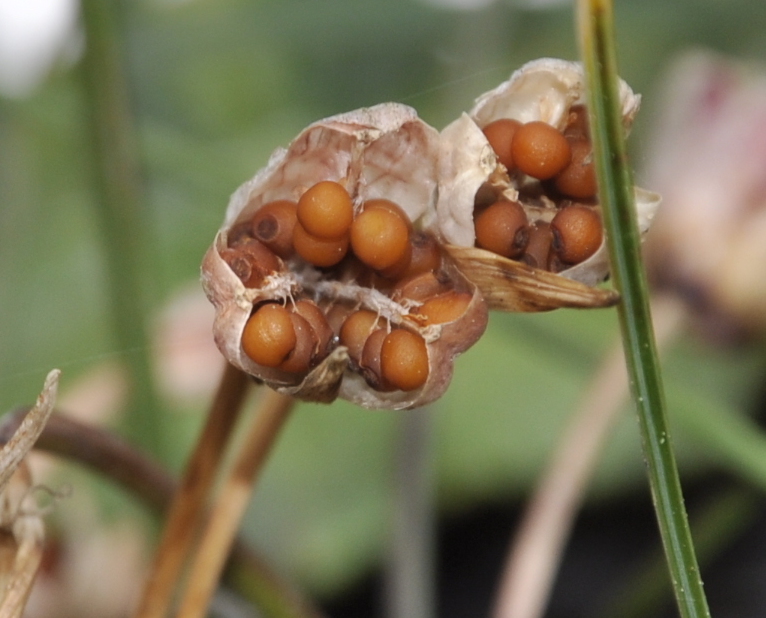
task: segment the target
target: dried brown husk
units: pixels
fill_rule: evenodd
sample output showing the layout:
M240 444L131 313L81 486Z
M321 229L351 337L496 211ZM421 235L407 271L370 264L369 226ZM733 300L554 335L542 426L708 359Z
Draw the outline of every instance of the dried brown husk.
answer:
M541 120L561 130L565 129L572 106L585 104L585 84L583 70L579 63L547 58L530 62L514 73L509 80L478 98L472 110L441 131L444 142L440 173L441 179L437 215L439 231L448 243L460 247L471 247L476 243L473 216L477 193L521 202L530 221L550 222L557 212L556 205L544 195L529 198L518 191L525 178L509 173L500 162L482 131L482 127L497 119L508 118L526 122ZM572 286L563 279L576 281L592 287L601 282L609 275L605 238L596 253L583 262L550 276L539 275L486 252L460 252L459 267L473 280L471 273L480 272L480 280L474 280L490 301L492 309L531 311L538 305L548 308L570 307ZM643 234L647 231L660 201L659 195L637 188L635 194L639 227ZM640 99L621 79L619 87L623 124L627 134L640 105ZM603 290L593 290L591 301L573 306L597 307L614 303ZM525 285L524 299L519 302L517 288L521 282ZM535 279L547 282L535 292ZM561 287L560 295L553 291L558 280ZM504 293L496 288L509 288ZM499 299L508 295L509 301Z
M230 201L224 224L204 259L202 269L203 287L216 308L214 331L216 343L229 362L281 392L304 399L328 402L339 396L369 408L408 408L423 405L441 396L450 381L454 356L471 346L480 336L487 323L487 307L475 285L466 280L446 257L445 267L455 285L473 295L465 314L453 323L422 327L407 319L410 307L396 302L377 290L363 286L339 270L334 280L296 257L284 262L283 269L266 279L262 288L246 288L219 255L227 245L227 235L233 226L250 218L263 204L280 199L297 200L304 191L321 180L336 180L347 188L357 213L365 199L385 198L399 204L419 230L435 219L439 159L441 144L439 134L406 106L390 103L329 118L310 125L285 149L276 150L265 169L237 190ZM302 295L322 303L329 301L377 311L393 327L401 326L420 333L426 341L431 371L425 385L413 391L380 392L371 388L359 374L351 370L346 348L339 347L306 375L297 375L255 364L241 349L241 335L254 305L267 300L290 301Z

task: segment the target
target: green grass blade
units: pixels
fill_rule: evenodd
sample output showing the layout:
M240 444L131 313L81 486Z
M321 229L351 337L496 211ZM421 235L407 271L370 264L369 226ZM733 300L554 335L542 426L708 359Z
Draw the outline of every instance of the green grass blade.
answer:
M687 519L683 498L665 416L664 394L650 314L646 281L640 258L640 237L636 220L631 169L628 165L619 102L611 2L607 0L579 0L577 7L581 47L586 70L590 119L599 184L599 193L608 241L612 275L615 287L622 297L618 308L632 394L637 410L642 441L657 518L679 610L683 618L697 618L709 615Z

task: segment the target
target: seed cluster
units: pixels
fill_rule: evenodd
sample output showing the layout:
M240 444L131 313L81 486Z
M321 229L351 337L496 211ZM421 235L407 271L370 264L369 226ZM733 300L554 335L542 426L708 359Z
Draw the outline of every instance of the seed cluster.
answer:
M502 118L489 123L481 130L509 175L518 185L518 200L513 201L484 192L477 194L474 211L476 246L508 258L522 261L534 267L555 272L559 272L589 259L602 244L603 232L596 198L597 188L585 107L580 105L572 106L563 132L542 121L523 123L513 119ZM539 212L539 204L553 205L556 213L551 217L530 217L529 213Z
M371 199L355 204L342 182L327 180L316 183L303 192L298 201L278 200L261 205L251 216L232 227L221 256L246 287L259 288L267 284L270 277L289 271L313 273L303 278L302 288L285 300L272 300L256 303L242 333L241 346L246 356L259 365L302 377L340 345L347 347L351 367L376 391L414 391L425 384L430 374L428 347L422 331L430 326L453 322L465 313L473 297L454 270L433 234L416 229L405 212L394 202L384 199ZM379 293L395 310L385 317L359 303L361 287Z

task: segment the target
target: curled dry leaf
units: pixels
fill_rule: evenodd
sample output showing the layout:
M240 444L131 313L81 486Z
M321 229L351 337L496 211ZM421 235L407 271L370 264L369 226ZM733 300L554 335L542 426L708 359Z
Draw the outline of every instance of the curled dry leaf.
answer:
M577 63L546 59L527 64L502 85L478 99L474 108L439 133L419 119L412 108L392 103L335 116L310 125L285 149L276 150L266 167L233 194L223 224L202 263L202 283L216 310L214 332L217 345L229 362L284 394L326 403L339 396L369 408L403 409L423 405L439 397L450 383L454 357L475 343L486 327L488 308L509 311L543 311L563 307L605 307L617 302L615 293L595 287L608 273L584 103L583 72ZM501 157L486 125L500 118L522 128L525 139ZM499 226L492 220L481 224L492 239L477 238L476 221L501 201L500 218L505 216L499 250L491 249ZM660 199L656 195L637 188L638 216L642 231L646 231ZM641 99L621 82L624 126L629 129ZM537 154L540 146L554 153L552 162ZM516 203L508 215L506 201Z
M0 450L0 557L0 578L3 594L0 603L0 616L11 618L21 616L42 558L44 527L39 511L34 505L24 508L32 488L32 479L25 458L42 431L54 407L60 371L54 370L48 374L43 389L36 402L12 437Z

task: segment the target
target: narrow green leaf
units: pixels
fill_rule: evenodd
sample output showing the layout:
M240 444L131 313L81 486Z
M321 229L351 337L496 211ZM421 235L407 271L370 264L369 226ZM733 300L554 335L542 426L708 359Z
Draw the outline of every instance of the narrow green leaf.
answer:
M628 165L620 110L614 41L612 7L610 0L578 0L578 17L581 48L586 70L590 119L605 228L607 234L614 285L622 297L618 308L632 394L637 409L642 441L657 518L679 610L683 618L697 618L709 615L687 519L677 469L666 422L663 386L651 321L646 281L640 258L640 237L636 221L631 170Z

